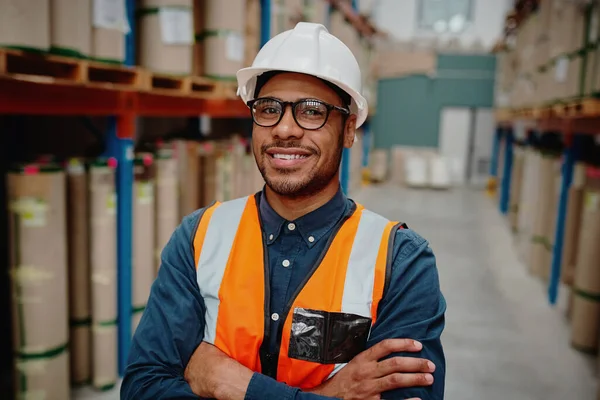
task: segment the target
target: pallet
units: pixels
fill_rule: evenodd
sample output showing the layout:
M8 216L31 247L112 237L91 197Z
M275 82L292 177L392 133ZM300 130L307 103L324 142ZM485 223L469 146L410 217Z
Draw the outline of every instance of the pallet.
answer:
M129 67L121 65L90 61L60 56L9 49L0 49L0 75L22 80L50 83L63 83L80 84L110 88L138 88L142 82L142 70L135 67Z
M577 99L567 100L552 106L552 110L557 116L565 118L591 117L600 116L600 100L593 98L579 98Z
M218 97L220 93L220 89L218 83L207 78L192 76L176 76L160 73L148 72L144 80L143 90L168 95L173 95L196 96L204 98L211 98Z
M238 85L237 87L237 82L220 82L218 83L219 89L219 97L229 99L234 99L238 98L237 91Z

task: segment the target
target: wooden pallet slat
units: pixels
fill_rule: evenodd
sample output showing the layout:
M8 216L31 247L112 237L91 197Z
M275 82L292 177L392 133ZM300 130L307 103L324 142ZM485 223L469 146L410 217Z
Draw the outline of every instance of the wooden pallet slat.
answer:
M138 67L133 67L96 62L83 62L85 81L87 83L109 85L118 87L139 88L144 84L144 71Z
M36 53L10 49L0 49L0 74L17 78L21 78L33 80L44 78L48 80L67 81L77 83L84 80L84 73L80 60L57 56L51 56L40 53Z
M0 49L0 74L6 76L24 80L64 83L80 84L115 88L119 87L138 88L142 82L142 70L137 67L130 67L122 65L88 61L80 59L9 49Z
M204 77L188 77L189 93L199 96L206 97L214 97L218 96L218 86L216 82Z

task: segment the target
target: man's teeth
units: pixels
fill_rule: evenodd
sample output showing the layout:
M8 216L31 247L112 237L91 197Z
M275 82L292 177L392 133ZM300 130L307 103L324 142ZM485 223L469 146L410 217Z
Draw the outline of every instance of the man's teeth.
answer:
M306 155L292 154L274 154L274 158L281 159L289 160L305 158L307 157Z

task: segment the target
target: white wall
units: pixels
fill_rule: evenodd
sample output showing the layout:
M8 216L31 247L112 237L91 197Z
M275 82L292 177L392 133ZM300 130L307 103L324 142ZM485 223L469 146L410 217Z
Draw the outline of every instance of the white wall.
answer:
M386 31L399 40L408 41L416 38L435 37L431 32L419 32L417 28L417 22L418 0L359 0L371 3L373 20L381 30ZM464 30L461 34L455 35L445 34L439 38L444 41L456 36L463 46L470 47L478 38L486 48L492 47L502 32L505 16L514 0L475 0L473 11L474 18L473 25Z

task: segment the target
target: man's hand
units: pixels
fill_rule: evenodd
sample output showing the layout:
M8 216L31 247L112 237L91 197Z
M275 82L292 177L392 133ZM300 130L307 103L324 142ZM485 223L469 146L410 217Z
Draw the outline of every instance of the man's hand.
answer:
M203 398L213 398L221 400L243 400L250 381L252 377L253 372L228 356L216 347L203 341L194 352L185 370L184 377L195 394Z
M401 352L419 352L422 348L422 344L408 339L387 339L366 350L355 357L331 379L311 392L318 394L348 400L379 400L382 393L394 389L421 386L428 386L432 384L435 367L430 361L411 357L395 357L380 361L384 357L392 353Z

